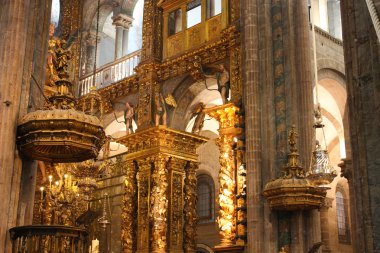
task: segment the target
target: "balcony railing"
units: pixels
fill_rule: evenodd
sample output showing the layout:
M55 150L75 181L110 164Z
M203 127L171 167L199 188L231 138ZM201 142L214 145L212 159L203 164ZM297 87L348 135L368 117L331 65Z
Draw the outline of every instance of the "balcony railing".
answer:
M12 242L12 253L42 253L40 252L59 253L67 252L74 253L84 253L88 252L88 247L89 243L88 238L88 232L81 228L57 225L32 225L28 226L16 227L10 229L10 233Z
M140 63L141 49L125 56L101 67L97 69L95 75L92 73L81 77L79 84L79 96L83 96L90 92L91 88L94 87L97 89L103 88L121 80L131 76L135 74L134 68Z

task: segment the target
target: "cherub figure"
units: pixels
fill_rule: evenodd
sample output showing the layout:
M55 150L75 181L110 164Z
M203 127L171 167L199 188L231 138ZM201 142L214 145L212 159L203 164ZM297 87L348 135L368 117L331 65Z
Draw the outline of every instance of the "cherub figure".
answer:
M206 115L204 111L205 107L205 105L203 102L199 102L201 103L198 103L194 110L193 110L191 118L195 117L195 119L194 124L192 129L192 133L198 133L202 130L204 123L205 115Z

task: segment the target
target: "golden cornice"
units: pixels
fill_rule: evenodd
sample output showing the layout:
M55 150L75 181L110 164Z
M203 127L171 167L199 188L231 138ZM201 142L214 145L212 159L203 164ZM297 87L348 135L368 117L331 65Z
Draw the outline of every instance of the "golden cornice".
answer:
M125 156L126 160L148 157L157 154L161 154L173 157L190 161L197 161L196 149L200 145L208 140L208 138L168 128L161 125L140 131L136 133L127 135L116 140L120 144L124 145L128 148L128 152Z

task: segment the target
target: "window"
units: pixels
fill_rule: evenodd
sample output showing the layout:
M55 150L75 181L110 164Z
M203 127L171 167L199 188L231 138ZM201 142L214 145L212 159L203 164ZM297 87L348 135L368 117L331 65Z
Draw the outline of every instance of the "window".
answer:
M187 28L189 28L198 24L201 23L202 18L201 17L201 0L195 0L187 4Z
M200 223L205 222L213 221L214 215L214 186L212 178L210 176L203 174L198 177L197 186L197 194L198 198L197 205L197 211Z
M169 13L168 24L168 35L170 36L182 31L182 12L181 8L176 10Z
M339 242L342 243L350 243L350 233L349 229L348 218L347 207L343 192L343 189L338 189L336 193L336 208L337 216L338 228L338 232Z
M207 19L208 19L221 13L222 11L222 5L221 0L207 0Z

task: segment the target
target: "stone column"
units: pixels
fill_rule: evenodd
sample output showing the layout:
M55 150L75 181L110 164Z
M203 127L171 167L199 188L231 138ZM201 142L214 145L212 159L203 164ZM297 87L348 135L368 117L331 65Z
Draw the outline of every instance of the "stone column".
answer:
M0 28L3 33L0 39L0 113L1 117L0 124L0 191L4 197L0 204L0 252L10 252L11 250L8 229L16 225L17 213L20 195L21 163L15 146L17 121L33 104L29 104L31 95L35 93L37 98L42 95L33 84L33 92L31 89L31 74L36 70L35 68L43 69L43 64L46 51L44 50L34 51L36 46L35 41L40 39L39 48L46 46L47 38L48 19L41 18L34 10L38 11L45 17L50 16L51 1L42 2L35 0L16 0L14 1L2 1L1 7L0 24ZM30 191L29 186L24 187L26 195L21 194L23 205L30 205L34 198L34 191ZM40 30L40 33L36 33L36 27L37 19L40 26L46 27ZM36 75L38 81L43 84L43 77ZM29 176L23 183L28 184L32 183ZM18 225L24 225L26 219L20 220ZM24 169L26 169L23 173L27 176L29 167ZM25 208L20 206L19 211ZM44 40L40 40L44 34ZM33 56L35 57L33 65ZM28 194L28 198L24 197Z
M115 47L115 60L119 59L120 58L124 55L124 51L126 52L128 45L128 32L129 28L132 24L133 18L127 16L123 14L119 14L116 16L112 17L113 21L112 25L113 24L116 28Z
M86 64L85 68L86 74L92 73L94 70L94 66L96 54L95 49L96 51L96 43L99 42L99 37L97 41L96 36L97 35L92 32L89 32L87 35L85 40L86 44Z
M128 54L128 48L129 32L129 27L126 27L123 31L123 35L122 52L122 56L124 56Z
M332 206L333 199L331 198L326 197L322 206L320 210L321 233L321 237L323 245L322 246L322 253L331 253L330 244L329 224L329 217L328 212L329 210Z

